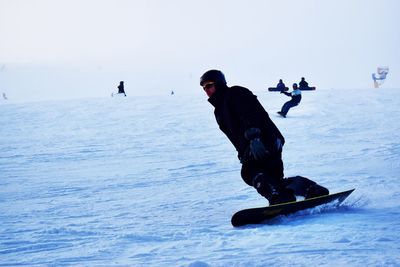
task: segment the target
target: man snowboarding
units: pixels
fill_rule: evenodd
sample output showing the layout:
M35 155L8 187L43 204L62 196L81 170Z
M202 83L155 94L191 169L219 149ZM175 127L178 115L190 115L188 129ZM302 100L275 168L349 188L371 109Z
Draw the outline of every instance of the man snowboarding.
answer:
M292 98L292 99L284 104L281 109L281 111L277 112L279 114L284 117L286 117L287 114L290 109L291 108L298 105L300 102L302 97L301 95L301 91L298 87L296 83L294 83L293 86L293 91L290 93L283 91L280 92Z
M242 164L241 175L245 183L255 188L259 194L268 199L270 205L281 203L296 201L295 193L298 191L304 192L305 197L311 198L320 195L330 194L327 189L304 177L287 179L284 179L282 156L282 150L285 140L284 138L265 110L252 92L246 88L239 86L228 87L223 73L218 70L209 70L202 75L200 79L200 83L209 98L208 100L215 108L214 113L217 122L221 130L228 138L237 150L239 159Z
M124 94L125 97L126 95L124 88L124 81L120 81L120 83L118 87L117 86L118 90L118 94Z

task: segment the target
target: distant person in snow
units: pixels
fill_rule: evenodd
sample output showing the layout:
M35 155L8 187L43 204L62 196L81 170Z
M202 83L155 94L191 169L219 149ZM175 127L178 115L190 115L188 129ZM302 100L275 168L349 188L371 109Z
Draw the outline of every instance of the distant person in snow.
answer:
M2 95L4 100L7 100L8 99L5 93L3 91Z
M306 82L304 77L302 77L300 83L299 81L299 85L300 89L307 88L309 87L308 82Z
M283 79L280 79L278 84L277 84L276 88L281 91L284 91L286 86L285 85L282 80Z
M124 94L125 97L126 95L124 88L124 82L122 81L120 81L120 83L118 87L118 94Z
M281 93L291 97L291 100L287 102L282 106L281 111L278 112L281 116L286 117L287 114L290 109L291 108L298 105L300 102L302 97L301 95L301 91L298 87L296 83L294 83L293 86L293 91L289 93L287 92L281 91Z
M214 113L217 122L221 130L228 138L237 150L239 159L242 165L241 175L246 184L253 187L263 196L268 199L270 205L287 202L296 201L295 194L302 192L306 198L329 194L327 189L306 178L300 176L284 179L282 155L282 150L285 140L281 133L271 119L254 94L246 88L239 86L228 87L223 73L218 70L209 70L202 75L200 79L200 84L209 98L208 100L215 108Z

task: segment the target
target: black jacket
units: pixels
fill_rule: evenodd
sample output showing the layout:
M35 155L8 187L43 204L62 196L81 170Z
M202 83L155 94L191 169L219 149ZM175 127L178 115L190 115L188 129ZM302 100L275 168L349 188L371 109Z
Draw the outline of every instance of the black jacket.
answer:
M125 93L124 89L124 85L122 84L121 84L117 87L118 89L118 93Z
M268 151L273 152L276 150L276 142L278 137L281 141L282 145L284 144L284 138L256 97L251 91L243 87L238 86L226 87L218 88L216 92L207 100L215 107L214 113L218 124L220 128L227 136L238 152L239 160L243 157L249 145L249 141L245 137L245 132L251 128L258 128L261 130L261 134L260 138Z

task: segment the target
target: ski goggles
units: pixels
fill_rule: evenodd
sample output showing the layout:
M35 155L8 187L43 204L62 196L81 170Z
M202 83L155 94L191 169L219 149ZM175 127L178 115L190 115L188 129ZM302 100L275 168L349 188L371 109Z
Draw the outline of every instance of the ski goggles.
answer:
M206 84L202 86L204 90L208 90L209 89L216 84L213 82L209 82L211 83L206 83Z

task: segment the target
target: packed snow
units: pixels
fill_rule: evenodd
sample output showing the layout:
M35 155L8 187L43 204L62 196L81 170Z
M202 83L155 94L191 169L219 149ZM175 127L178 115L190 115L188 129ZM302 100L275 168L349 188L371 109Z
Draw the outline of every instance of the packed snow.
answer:
M204 95L188 96L179 94L155 97L98 98L24 103L14 103L10 100L0 102L0 265L105 266L320 266L400 266L400 109L400 89L321 89L303 93L303 99L299 106L291 109L286 119L275 114L289 98L276 92L259 91L255 93L285 137L284 158L286 176L301 175L312 179L329 188L332 193L350 189L356 189L340 207L323 206L276 219L263 224L234 228L230 222L231 216L240 209L267 205L267 201L244 183L240 176L240 165L233 147L217 127L211 106Z

